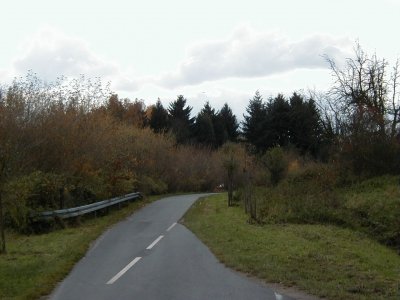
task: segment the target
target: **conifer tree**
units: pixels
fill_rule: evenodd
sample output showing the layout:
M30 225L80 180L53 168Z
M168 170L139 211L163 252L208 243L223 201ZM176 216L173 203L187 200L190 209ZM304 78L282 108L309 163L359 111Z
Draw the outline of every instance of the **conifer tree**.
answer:
M242 124L243 135L247 141L255 146L258 151L265 151L266 142L264 138L264 127L267 113L266 106L260 93L258 90L250 101L246 111L248 115L244 115L244 120Z
M191 116L192 107L186 105L186 100L183 95L179 95L176 100L169 105L168 111L169 123L169 127L173 134L175 135L177 143L181 144L190 142L192 135L194 120Z
M168 128L168 112L163 106L159 98L156 103L151 112L151 115L149 123L150 127L154 132L159 133L166 131Z
M214 109L210 105L208 101L206 103L200 112L198 113L194 127L194 132L195 138L197 143L202 144L207 146L216 147L217 145L216 141L215 126L217 117Z
M221 145L226 142L229 141L234 142L237 140L238 134L238 129L239 125L236 117L227 103L225 103L219 112L217 116L218 120L222 124L224 132L224 139L219 141Z

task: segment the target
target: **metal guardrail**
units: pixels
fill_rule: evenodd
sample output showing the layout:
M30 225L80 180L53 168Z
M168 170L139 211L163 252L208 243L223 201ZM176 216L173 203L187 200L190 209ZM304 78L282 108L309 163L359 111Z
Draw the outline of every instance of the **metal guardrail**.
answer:
M127 201L133 200L135 199L142 198L142 195L139 193L130 193L132 194L127 194L123 196L113 198L82 206L64 209L51 211L47 211L36 214L34 217L43 220L48 220L56 218L67 219L65 218L76 217L82 215L102 209L111 206Z

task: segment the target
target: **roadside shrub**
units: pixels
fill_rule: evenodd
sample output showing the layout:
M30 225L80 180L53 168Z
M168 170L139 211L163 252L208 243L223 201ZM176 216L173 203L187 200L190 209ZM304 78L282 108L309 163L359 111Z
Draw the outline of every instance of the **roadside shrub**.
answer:
M368 133L364 133L349 137L343 141L339 156L341 164L346 168L350 167L353 173L361 178L370 177L374 177L386 174L399 174L400 166L400 148L399 143L387 136L382 137L376 134Z
M19 231L24 232L29 231L30 220L30 216L41 211L58 209L60 204L61 194L64 188L65 183L65 179L57 174L45 173L38 171L11 181L6 184L4 189L6 212L5 218L7 223L12 227Z
M19 231L25 231L28 225L28 220L29 214L31 210L28 206L27 203L30 193L32 189L32 185L24 178L20 178L20 179L7 183L4 188L5 221L7 225Z
M105 183L107 193L106 198L119 196L125 194L130 193L135 189L137 182L136 178L132 172L125 170L118 170L111 173L106 174L106 178Z
M73 186L66 190L64 192L64 207L74 207L83 205L93 203L97 201L97 198L95 194L91 190L86 187L82 186Z
M285 176L287 172L288 166L288 162L286 158L283 149L278 146L267 150L267 151L262 158L263 163L270 173L270 178L272 185L276 186Z
M335 209L340 207L340 200L334 189L337 179L334 169L326 165L313 162L309 162L300 168L296 167L288 174L286 179L273 187L267 188L260 188L253 192L258 204L258 214L259 221L267 223L283 223L287 222L302 223L341 223L340 219Z
M162 194L167 192L168 188L167 184L161 180L152 178L147 176L142 176L139 181L138 184L138 190L147 195L153 195Z

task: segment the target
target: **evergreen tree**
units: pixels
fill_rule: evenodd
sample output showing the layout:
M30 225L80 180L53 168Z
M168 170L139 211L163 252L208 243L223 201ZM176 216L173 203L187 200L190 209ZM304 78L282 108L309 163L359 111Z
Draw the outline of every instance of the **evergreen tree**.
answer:
M207 101L204 106L200 112L202 114L206 114L213 118L216 116L215 109L211 107L211 104L210 106L209 101Z
M263 131L262 138L264 142L263 145L267 148L278 146L285 146L289 144L290 132L290 106L288 102L281 93L274 98L270 100L267 106L266 118L263 124Z
M221 144L225 143L227 141L231 141L233 142L237 140L238 134L238 129L239 125L236 117L227 103L225 103L219 112L217 116L217 118L222 124L222 125L224 129L224 136L227 138L223 140L220 140Z
M266 142L264 138L264 127L266 119L266 114L267 112L265 103L263 101L262 97L258 90L250 101L246 111L248 115L244 115L244 120L242 124L242 128L243 134L246 140L250 143L254 145L258 151L264 151L266 146Z
M150 127L154 132L159 133L163 132L168 129L168 112L163 106L159 98L155 106L153 107L149 123Z
M319 113L316 107L315 102L311 99L305 101L303 96L302 96L294 92L290 100L290 142L294 145L304 154L309 153L315 156L318 153L321 142L322 130Z
M169 105L168 111L169 123L169 127L173 134L175 135L177 143L188 143L192 135L193 126L194 122L194 118L191 118L190 115L193 107L186 106L186 100L183 95L179 95L177 99Z
M194 133L196 141L201 144L213 147L217 147L216 140L215 130L216 118L216 114L214 109L210 105L207 101L202 109L197 115L195 124L194 129Z
M263 152L270 147L293 145L300 150L302 154L309 153L313 155L317 155L320 147L322 130L320 122L320 117L314 101L312 99L305 101L303 96L296 93L293 94L289 101L281 94L269 100L268 104L264 104L259 93L257 91L255 95L251 100L246 110L248 114L243 123L243 132L244 136L249 143L253 144L258 152Z

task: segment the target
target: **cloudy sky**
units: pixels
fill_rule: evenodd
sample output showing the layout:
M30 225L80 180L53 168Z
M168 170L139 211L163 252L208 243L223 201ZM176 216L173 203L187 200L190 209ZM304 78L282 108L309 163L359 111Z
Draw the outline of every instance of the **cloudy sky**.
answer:
M331 79L323 54L340 61L351 55L354 44L357 39L366 51L393 61L400 55L400 44L398 20L400 13L400 0L363 1L359 0L273 0L229 0L170 0L166 1L144 0L83 1L71 0L65 1L43 0L29 1L13 0L2 3L0 10L1 53L0 58L0 82L6 82L16 76L24 75L28 70L32 70L45 80L52 80L61 75L74 77L83 74L89 77L100 77L105 81L111 81L113 91L124 97L145 99L146 104L154 103L160 97L165 105L179 94L184 94L196 112L207 99L215 108L220 108L224 102L228 102L238 116L242 115L249 100L257 89L266 97L281 92L289 95L292 91L312 89L323 90L329 86Z

